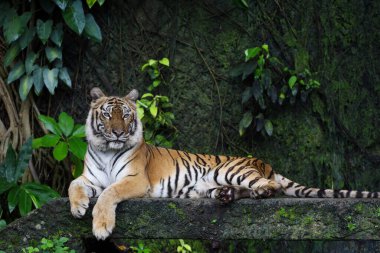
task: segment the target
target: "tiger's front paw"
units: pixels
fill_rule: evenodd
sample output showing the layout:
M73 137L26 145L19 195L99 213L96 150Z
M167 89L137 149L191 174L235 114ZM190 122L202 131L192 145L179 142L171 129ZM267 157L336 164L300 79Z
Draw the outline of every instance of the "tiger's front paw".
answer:
M97 203L94 208L93 211L93 233L95 237L99 240L105 240L112 232L115 226L115 209L111 207L106 208L100 207Z
M76 218L80 218L84 216L89 206L89 198L83 193L82 195L81 192L77 192L76 194L72 194L69 196L70 202L71 211L72 215Z

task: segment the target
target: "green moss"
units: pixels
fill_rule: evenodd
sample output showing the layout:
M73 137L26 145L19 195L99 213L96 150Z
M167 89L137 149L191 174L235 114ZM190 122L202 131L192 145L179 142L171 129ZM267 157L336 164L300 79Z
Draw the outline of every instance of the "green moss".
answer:
M178 206L174 203L172 202L168 204L168 207L174 210L175 212L182 220L186 218L186 214L185 213L181 208L177 207Z

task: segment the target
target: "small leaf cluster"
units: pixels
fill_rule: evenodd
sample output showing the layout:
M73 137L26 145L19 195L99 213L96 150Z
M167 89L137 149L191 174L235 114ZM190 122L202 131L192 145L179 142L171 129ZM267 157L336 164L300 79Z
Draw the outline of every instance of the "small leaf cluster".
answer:
M173 125L174 115L170 110L172 106L168 97L160 95L154 95L153 93L162 83L161 72L159 68L160 65L167 67L169 66L169 61L166 57L160 60L150 60L142 66L142 71L146 71L149 75L152 82L147 89L151 92L143 94L140 100L137 100L137 111L139 119L142 121L144 129L144 138L147 143L165 147L172 147L175 136L176 129Z
M45 86L52 95L60 81L70 87L73 85L67 68L63 66L62 48L62 44L64 37L65 28L64 24L79 35L83 34L87 37L99 43L102 39L100 28L90 13L86 14L84 12L81 0L42 0L40 1L33 1L37 6L33 10L31 1L26 1L22 4L15 4L11 5L7 0L0 3L0 30L2 29L5 41L8 47L3 60L4 67L9 67L10 69L7 79L8 84L19 82L19 95L22 100L25 100L30 91L34 87L35 94L39 95ZM54 18L62 15L61 19ZM100 4L105 1L98 1Z
M140 253L150 253L151 251L151 249L150 249L146 247L145 247L143 243L139 243L137 247L133 246L130 247L131 250L133 250L133 252Z
M39 115L39 119L50 132L44 136L39 138L33 139L33 149L44 148L53 148L52 152L53 156L57 161L61 161L66 159L70 151L70 159L74 165L73 174L75 178L82 173L83 169L83 162L84 158L87 148L87 143L83 140L85 136L85 126L80 124L75 124L74 120L71 116L64 112L59 115L57 123L53 118L43 115Z
M17 155L11 146L8 147L6 157L3 164L0 165L0 195L6 196L8 205L7 208L10 214L11 213L16 210L16 206L21 216L24 216L32 210L32 206L38 208L50 200L59 197L59 194L53 190L48 186L32 182L24 183L20 183L21 178L26 168L27 168L32 155L32 141L30 137L24 144L20 150L19 154ZM0 214L3 212L0 206Z
M288 102L293 105L299 97L305 103L310 92L315 89L320 87L320 83L316 80L312 78L311 72L306 68L301 72L297 72L284 65L279 59L271 55L267 44L264 44L260 47L256 47L245 50L245 62L239 65L231 71L231 76L241 76L242 80L246 87L242 95L242 103L247 109L242 118L239 124L239 132L242 137L248 127L253 126L256 131L271 136L273 133L273 126L271 121L267 117L269 110L274 106L280 106Z
M177 252L180 253L185 253L192 252L191 246L185 243L183 239L179 239L180 243L180 244L177 248Z
M69 247L65 246L65 243L69 240L67 237L63 237L57 238L59 237L55 237L52 239L42 238L40 243L41 244L36 247L29 246L29 247L22 249L22 253L32 253L36 252L47 253L75 253L76 251L69 248Z

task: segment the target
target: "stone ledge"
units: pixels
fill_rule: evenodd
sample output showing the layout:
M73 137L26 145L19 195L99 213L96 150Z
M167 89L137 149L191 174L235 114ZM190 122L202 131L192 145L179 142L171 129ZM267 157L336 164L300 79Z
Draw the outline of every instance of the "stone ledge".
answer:
M229 205L224 205L215 200L207 199L190 200L176 199L131 199L120 204L117 209L117 224L112 236L114 240L127 239L165 239L172 238L214 240L244 239L271 240L380 240L380 199L314 199L276 198L259 200L246 199L237 201ZM69 237L73 248L83 248L83 239L92 237L91 214L90 209L83 219L74 219L69 210L69 203L67 197L47 203L43 208L35 210L27 216L13 222L0 232L0 249L6 249L10 247L15 250L38 241L42 238L56 235ZM96 200L92 200L91 210Z

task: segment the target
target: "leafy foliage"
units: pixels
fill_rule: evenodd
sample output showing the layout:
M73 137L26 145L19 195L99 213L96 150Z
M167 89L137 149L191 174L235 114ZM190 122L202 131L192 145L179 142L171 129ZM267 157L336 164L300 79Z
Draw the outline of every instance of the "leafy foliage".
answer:
M148 88L149 92L142 95L141 99L137 101L137 111L139 119L142 121L144 128L144 138L148 144L149 143L165 147L172 147L175 136L176 130L173 125L174 115L170 110L172 106L167 96L155 95L152 93L162 84L161 67L169 67L169 59L164 58L160 60L150 60L141 67L142 71L146 71L149 75L152 82Z
M8 148L7 153L4 163L0 165L0 195L7 196L8 210L11 214L17 207L21 216L24 216L32 210L32 206L38 208L50 200L59 197L59 194L46 185L31 182L27 183L20 183L20 180L24 172L27 167L32 154L32 140L28 139L22 147L18 156L10 145Z
M299 97L305 103L310 92L314 89L319 88L320 84L317 80L313 79L310 71L306 67L301 71L292 70L275 57L270 55L268 44L264 44L260 47L256 47L245 50L245 63L241 64L231 71L232 76L242 76L242 80L246 86L245 90L242 94L242 104L246 106L247 110L244 114L239 124L239 131L240 135L244 134L247 128L253 125L256 131L264 133L270 136L273 134L273 125L271 121L266 118L271 106L280 106L288 102L293 105Z
M52 95L55 91L60 81L71 88L71 80L67 68L63 66L62 43L64 36L64 24L79 35L83 35L97 42L101 42L102 38L100 29L93 16L89 13L85 14L81 0L45 0L43 1L35 1L36 6L37 12L32 6L31 2L26 0L24 4L10 4L6 1L0 2L0 29L2 28L8 48L3 61L5 67L10 67L7 84L19 82L19 94L21 99L25 100L33 87L36 94L39 95L45 86ZM55 18L58 13L62 14L63 20ZM87 2L90 8L97 0ZM18 14L21 9L23 11L21 15ZM104 1L97 1L101 5Z
M67 157L70 152L70 159L74 165L73 172L74 177L78 176L82 173L83 169L83 162L84 158L87 148L87 143L83 139L85 136L85 125L75 124L74 119L66 113L63 112L59 115L57 123L53 118L46 116L40 114L39 119L51 133L39 138L33 139L33 148L36 149L44 147L45 148L53 148L53 156L57 161L61 161L67 158Z
M59 237L53 237L52 239L42 238L39 245L36 247L29 246L29 247L22 249L22 253L32 253L36 252L49 253L75 253L76 251L69 248L64 244L70 240L66 237L62 237L58 238Z

